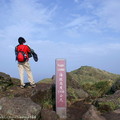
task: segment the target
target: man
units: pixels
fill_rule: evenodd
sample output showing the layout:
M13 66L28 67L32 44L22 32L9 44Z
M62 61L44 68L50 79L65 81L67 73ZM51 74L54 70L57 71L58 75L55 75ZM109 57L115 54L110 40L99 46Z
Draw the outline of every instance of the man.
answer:
M18 66L20 77L21 83L20 87L23 88L25 87L24 78L24 69L26 71L28 78L29 81L31 86L34 87L36 86L34 81L33 78L32 72L30 66L29 61L28 63L29 59L29 55L31 54L31 50L29 46L28 45L24 45L25 41L26 42L24 38L23 37L19 37L18 40L19 45L16 46L15 49L16 60L18 61ZM25 58L24 59L24 61L20 61L21 59L20 58ZM19 59L19 55L20 57Z

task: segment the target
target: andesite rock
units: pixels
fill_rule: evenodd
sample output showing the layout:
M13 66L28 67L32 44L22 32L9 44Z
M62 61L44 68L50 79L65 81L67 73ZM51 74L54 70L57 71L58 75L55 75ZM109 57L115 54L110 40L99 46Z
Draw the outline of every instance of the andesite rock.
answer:
M100 114L92 104L91 106L85 114L83 115L82 120L106 120L104 117L100 115Z
M4 97L0 99L0 117L5 119L5 118L9 119L7 118L14 119L19 119L17 120L24 118L22 119L26 119L39 120L41 110L41 106L33 102L30 98L16 97L14 98Z
M86 92L81 88L79 89L75 89L75 93L76 93L79 99L84 99L89 97L89 94Z
M117 109L117 110L105 113L101 114L107 119L105 120L120 120L120 109Z
M7 87L13 84L11 80L11 79L10 75L6 74L2 72L0 72L0 91L3 91L7 89Z
M50 84L44 84L40 85L41 84L37 85L38 86L34 89L33 90L31 93L31 94L30 98L33 99L31 100L38 104L42 105L46 102L44 101L48 101L52 99L52 85Z

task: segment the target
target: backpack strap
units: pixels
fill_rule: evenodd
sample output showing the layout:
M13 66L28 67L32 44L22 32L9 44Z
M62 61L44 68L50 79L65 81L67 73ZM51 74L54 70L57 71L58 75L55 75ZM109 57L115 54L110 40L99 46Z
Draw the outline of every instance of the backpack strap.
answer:
M17 47L19 46L18 44L15 48L15 56L16 56L15 60L17 60L17 53L18 55Z

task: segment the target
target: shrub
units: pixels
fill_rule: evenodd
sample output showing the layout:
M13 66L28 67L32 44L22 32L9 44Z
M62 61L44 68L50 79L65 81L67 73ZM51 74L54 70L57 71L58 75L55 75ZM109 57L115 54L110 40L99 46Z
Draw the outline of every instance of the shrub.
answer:
M118 108L118 105L114 103L116 102L112 101L105 101L107 102L103 102L99 103L98 109L102 112L106 112L116 110L114 109Z
M110 80L108 81L101 81L91 84L92 83L87 83L83 85L83 88L93 97L100 97L105 94L109 91L113 83L114 82Z

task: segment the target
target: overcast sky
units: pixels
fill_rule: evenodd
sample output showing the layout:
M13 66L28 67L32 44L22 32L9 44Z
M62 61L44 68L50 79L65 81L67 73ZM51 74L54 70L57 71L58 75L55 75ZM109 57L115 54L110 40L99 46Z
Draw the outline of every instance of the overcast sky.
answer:
M67 72L71 71L85 65L90 66L97 68L114 73L120 74L120 13L119 15L120 7L120 0L0 0L0 72L3 72L15 77L19 78L17 63L15 60L14 48L18 43L18 37L23 36L26 40L28 45L35 50L39 57L39 61L37 63L32 59L30 60L31 68L32 69L35 81L50 77L55 73L55 58L62 58L66 59L67 63Z

